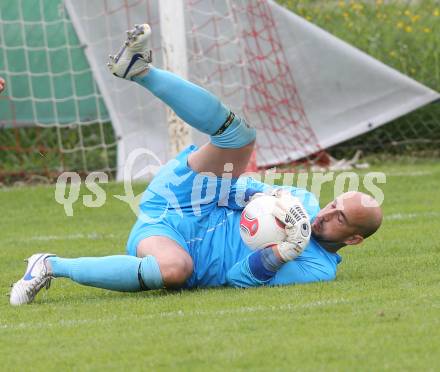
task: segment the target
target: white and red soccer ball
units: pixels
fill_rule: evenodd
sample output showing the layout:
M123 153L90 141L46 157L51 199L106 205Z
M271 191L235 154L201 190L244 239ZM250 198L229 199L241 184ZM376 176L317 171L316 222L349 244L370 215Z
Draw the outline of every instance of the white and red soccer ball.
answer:
M262 195L249 202L242 212L240 222L240 235L244 242L252 249L256 250L277 244L285 240L286 236L284 224L271 214L276 202L276 197L269 195Z

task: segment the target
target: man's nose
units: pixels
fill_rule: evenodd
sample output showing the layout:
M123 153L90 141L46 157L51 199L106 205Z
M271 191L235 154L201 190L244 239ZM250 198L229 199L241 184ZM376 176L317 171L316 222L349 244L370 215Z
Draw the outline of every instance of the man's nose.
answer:
M327 222L332 218L335 213L335 210L328 210L323 213L322 218L325 222Z

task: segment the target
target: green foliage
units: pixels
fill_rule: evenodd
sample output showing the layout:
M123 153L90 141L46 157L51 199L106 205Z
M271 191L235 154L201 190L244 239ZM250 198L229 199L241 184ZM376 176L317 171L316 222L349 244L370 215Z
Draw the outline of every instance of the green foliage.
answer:
M124 294L80 286L65 279L56 279L48 292L43 291L33 304L17 308L10 307L5 296L0 303L0 356L3 370L103 370L168 370L173 369L191 371L222 370L300 370L305 371L328 370L340 371L411 370L431 370L437 366L439 339L436 335L440 302L440 248L438 234L440 203L440 164L419 162L415 165L388 164L371 170L386 172L388 182L383 186L385 219L382 229L361 246L342 249L343 258L336 281L306 285L242 290L227 288L176 292L160 291ZM85 209L78 201L74 206L74 217L65 217L62 206L54 201L54 186L47 186L0 189L0 203L2 207L0 245L0 289L5 294L9 291L8 285L22 274L25 267L21 260L33 253L49 251L65 257L123 254L127 236L135 217L126 205L110 195L123 193L122 184L110 184L105 187L108 199L103 208ZM333 197L332 185L327 184L320 201L323 205ZM144 188L140 184L135 191L139 192Z
M315 24L362 50L377 59L435 90L440 91L440 4L438 0L409 1L389 0L354 1L334 0L278 0L278 2ZM376 130L337 146L330 150L332 154L339 157L349 154L358 149L362 149L366 153L384 152L394 154L405 152L418 155L433 154L440 144L440 104L432 104Z
M279 0L278 2L310 21L392 67L410 76L435 90L440 90L440 37L440 3L436 0L412 1L400 1L396 0L386 1L379 0L373 1L342 1L328 0L324 1L302 0Z

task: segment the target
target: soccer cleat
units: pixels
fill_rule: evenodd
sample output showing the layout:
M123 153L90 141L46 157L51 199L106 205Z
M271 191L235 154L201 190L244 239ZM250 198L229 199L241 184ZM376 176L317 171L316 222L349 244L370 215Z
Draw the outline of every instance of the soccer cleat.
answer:
M112 74L118 77L130 80L135 75L143 71L148 69L149 65L152 61L152 53L149 47L149 38L151 34L151 27L147 24L143 24L141 25L137 25L131 30L127 31L127 38L124 44L116 55L110 55L107 65Z
M17 306L32 302L38 292L44 287L48 290L52 278L48 272L44 261L49 257L52 257L56 255L46 253L42 254L35 254L26 260L28 263L26 271L24 275L20 280L13 284L10 294L10 305Z

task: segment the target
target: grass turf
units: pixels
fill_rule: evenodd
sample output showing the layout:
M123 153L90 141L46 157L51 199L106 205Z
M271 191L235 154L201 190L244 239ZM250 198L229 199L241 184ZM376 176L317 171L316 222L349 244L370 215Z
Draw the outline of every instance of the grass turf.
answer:
M362 246L345 249L336 281L298 286L241 290L229 288L175 292L160 291L126 294L83 287L64 279L55 280L49 292L43 291L33 304L17 308L10 307L6 296L0 303L0 364L4 370L53 370L62 368L86 370L132 368L154 370L166 369L195 370L249 369L254 370L435 370L440 342L436 335L439 325L440 295L440 248L438 231L440 224L440 165L432 162L413 164L375 166L375 170L385 171L388 182L383 186L385 219L382 229ZM107 203L101 208L87 209L78 201L74 206L74 217L65 217L62 206L54 201L54 186L47 186L1 189L0 281L2 294L9 291L8 285L22 274L25 266L20 260L38 251L50 251L66 257L107 255L122 253L134 216L127 206L109 195L122 193L121 184L106 185ZM332 198L332 187L328 184L320 197L323 204Z

